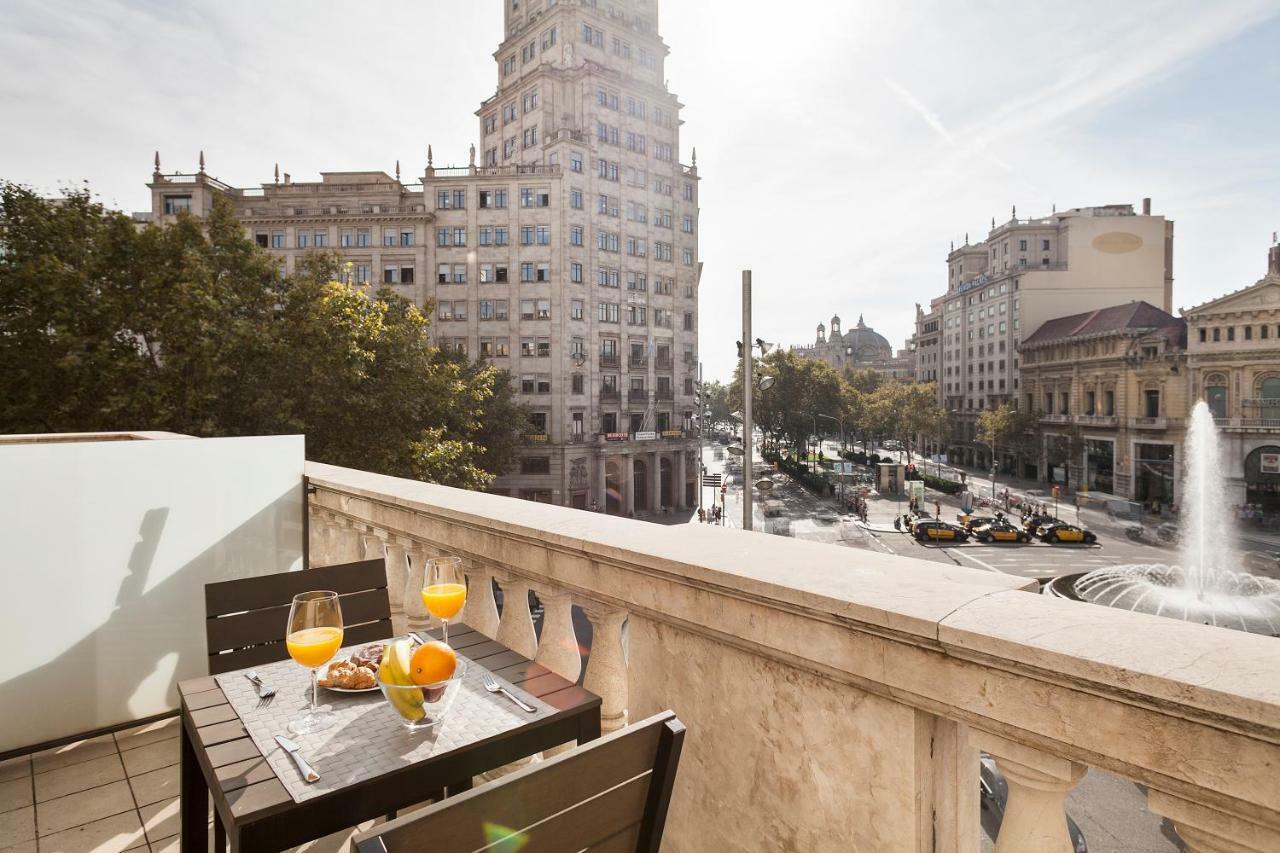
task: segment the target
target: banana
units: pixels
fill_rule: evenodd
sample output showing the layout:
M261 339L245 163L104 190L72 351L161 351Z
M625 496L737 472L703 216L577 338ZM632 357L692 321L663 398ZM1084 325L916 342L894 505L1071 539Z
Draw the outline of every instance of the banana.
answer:
M410 677L411 643L406 639L389 642L383 656L383 662L378 672L378 677L385 685L382 692L389 703L403 718L411 722L419 721L426 715L421 689L416 687Z

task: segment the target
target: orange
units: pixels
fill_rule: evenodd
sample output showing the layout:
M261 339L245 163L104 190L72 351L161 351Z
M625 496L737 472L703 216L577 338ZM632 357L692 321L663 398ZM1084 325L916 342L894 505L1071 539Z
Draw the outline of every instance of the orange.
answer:
M430 685L445 681L452 677L457 667L457 657L455 651L445 643L438 641L432 641L421 646L413 653L410 663L409 675L414 684L421 686Z

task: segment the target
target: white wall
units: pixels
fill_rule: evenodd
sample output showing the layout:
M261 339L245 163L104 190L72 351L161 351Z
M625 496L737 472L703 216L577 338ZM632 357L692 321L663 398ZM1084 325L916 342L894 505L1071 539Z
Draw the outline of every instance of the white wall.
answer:
M207 674L203 585L210 582L302 568L304 438L300 435L217 439L126 440L0 445L0 710L0 752L176 709L176 681Z

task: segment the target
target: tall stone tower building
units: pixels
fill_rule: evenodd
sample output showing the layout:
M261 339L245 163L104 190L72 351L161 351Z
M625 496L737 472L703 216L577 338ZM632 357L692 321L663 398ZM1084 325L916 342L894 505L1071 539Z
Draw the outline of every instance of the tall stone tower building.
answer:
M496 54L498 90L478 108L479 146L472 146L466 166L437 168L429 145L420 182L402 182L400 172L325 172L318 182L296 182L279 172L260 188L236 189L207 175L202 157L197 174L164 174L157 160L152 182L152 211L140 217L162 222L183 209L203 215L218 192L230 198L250 234L290 272L301 255L316 249L338 250L348 262L353 286L384 284L431 309L436 343L509 369L520 397L534 412L517 468L497 480L496 492L623 515L687 505L695 500L698 255L698 179L695 154L687 167L679 163L680 102L664 83L667 48L658 33L658 0L504 0L504 38Z

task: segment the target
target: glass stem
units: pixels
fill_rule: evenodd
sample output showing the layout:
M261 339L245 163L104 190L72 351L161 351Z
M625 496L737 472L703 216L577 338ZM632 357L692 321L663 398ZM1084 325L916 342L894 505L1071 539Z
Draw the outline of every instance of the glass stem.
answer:
M442 627L443 640L444 644L448 645L448 623L447 619L442 620L443 629Z
M311 684L312 688L311 695L311 701L310 714L315 716L317 705L317 682L318 680L316 668L311 668Z

